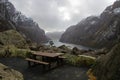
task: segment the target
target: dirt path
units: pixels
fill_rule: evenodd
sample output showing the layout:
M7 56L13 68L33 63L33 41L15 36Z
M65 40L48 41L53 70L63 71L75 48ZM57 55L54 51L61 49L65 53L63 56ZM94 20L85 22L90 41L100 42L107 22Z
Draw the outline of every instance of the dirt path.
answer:
M21 72L24 76L25 80L88 80L86 73L86 70L87 72L88 68L81 68L69 66L65 65L50 71L43 74L41 70L42 69L41 66L37 66L32 68L28 68L27 62L25 60L18 58L0 58L0 63L2 63L12 68Z

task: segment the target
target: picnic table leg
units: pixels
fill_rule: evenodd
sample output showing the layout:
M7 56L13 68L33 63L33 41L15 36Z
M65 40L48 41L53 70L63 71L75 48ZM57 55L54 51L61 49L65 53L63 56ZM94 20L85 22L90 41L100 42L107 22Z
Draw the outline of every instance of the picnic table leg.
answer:
M51 68L51 62L48 66L49 71Z
M36 55L33 55L32 58L36 60L37 60L36 57ZM34 66L37 65L35 62L33 64Z
M50 70L51 66L51 62L48 66L44 65L43 66L43 70L47 70L46 69ZM46 57L42 56L42 61L48 61L48 59Z
M44 72L46 70L46 66L44 65L42 65L43 69Z
M28 61L28 66L31 67L31 63L32 62Z
M57 66L61 65L60 64L60 62L58 57L56 58Z

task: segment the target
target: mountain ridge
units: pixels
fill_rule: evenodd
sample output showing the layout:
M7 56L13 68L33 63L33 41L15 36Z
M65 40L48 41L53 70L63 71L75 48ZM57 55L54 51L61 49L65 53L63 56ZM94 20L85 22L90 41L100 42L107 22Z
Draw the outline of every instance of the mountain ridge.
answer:
M117 38L118 40L120 33L119 35L120 26L119 28L120 19L119 21L120 13L120 1L116 1L115 3L114 1L114 4L107 7L100 16L90 16L83 20L79 22L79 23L68 28L63 34L60 39L61 42L71 43L76 44L83 45L87 46L100 48L105 47L111 47L115 45L116 43Z

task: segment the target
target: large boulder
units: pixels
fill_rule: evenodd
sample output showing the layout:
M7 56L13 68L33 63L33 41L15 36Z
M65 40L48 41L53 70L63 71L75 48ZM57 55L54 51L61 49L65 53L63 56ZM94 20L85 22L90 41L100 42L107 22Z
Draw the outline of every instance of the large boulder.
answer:
M23 75L19 72L8 67L0 63L0 80L24 80L23 77Z
M85 19L84 19L76 25L74 25L68 28L63 34L60 40L61 42L72 43L82 45L80 44L87 46L100 48L105 47L111 47L115 45L116 44L116 40L120 38L120 18L119 20L120 14L120 1L118 0L114 3L114 4L107 7L100 16L92 16L88 17Z

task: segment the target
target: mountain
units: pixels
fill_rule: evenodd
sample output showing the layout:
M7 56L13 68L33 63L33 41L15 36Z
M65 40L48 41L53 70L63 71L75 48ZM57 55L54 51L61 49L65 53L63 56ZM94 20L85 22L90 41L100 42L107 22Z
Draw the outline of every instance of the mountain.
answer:
M69 27L63 34L60 39L61 42L71 43L80 45L84 45L86 46L99 48L106 47L112 47L114 44L115 46L116 40L120 38L120 0L117 0L114 4L107 7L100 16L90 16L85 19L84 19L77 24Z
M62 31L60 32L47 32L46 34L50 39L55 40L59 40L61 36L64 32Z
M48 39L45 34L44 30L39 27L39 25L30 18L27 17L20 12L16 10L13 4L7 0L0 0L0 31L8 30L10 29L14 29L21 33L25 38L31 40L33 42L35 42L39 44L40 43L47 42L48 40Z

